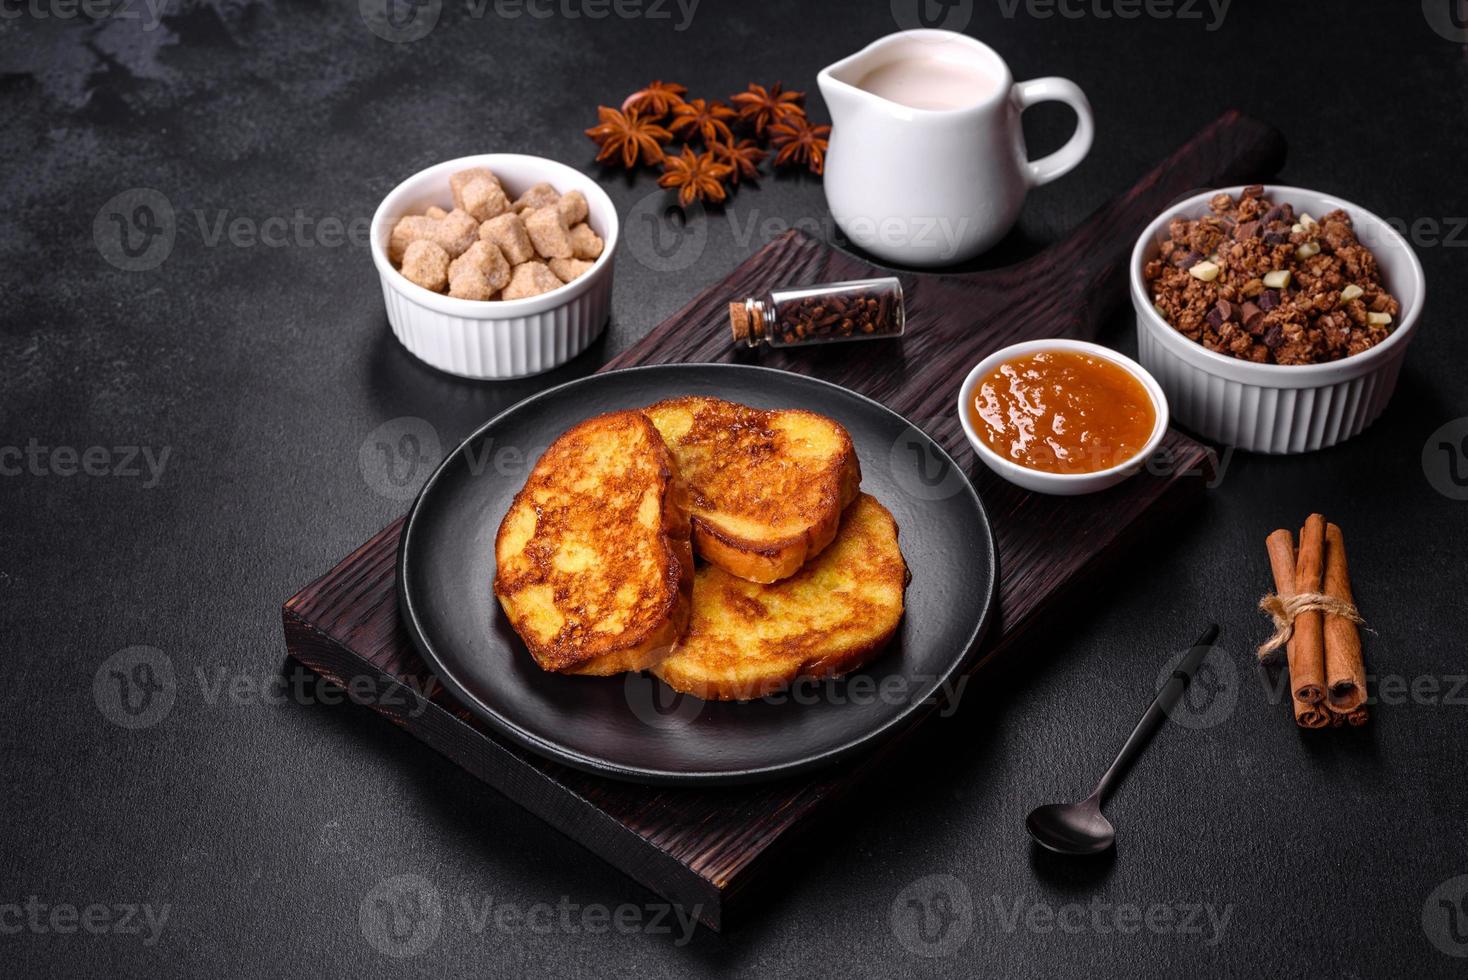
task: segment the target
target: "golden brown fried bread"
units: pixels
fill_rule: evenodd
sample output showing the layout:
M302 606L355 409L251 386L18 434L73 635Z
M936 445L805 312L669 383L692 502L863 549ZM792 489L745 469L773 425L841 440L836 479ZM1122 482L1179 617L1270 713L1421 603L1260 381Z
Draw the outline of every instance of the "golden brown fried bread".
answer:
M686 628L690 610L693 569L687 491L671 454L650 422L637 411L622 411L591 418L567 431L546 450L507 513L497 534L495 592L513 626L543 670L598 675L644 669L665 655Z
M674 689L706 699L741 700L760 697L782 688L799 676L838 676L862 666L883 649L896 630L903 613L907 570L898 546L898 528L890 513L874 497L862 493L849 509L832 544L790 578L767 586L740 579L715 566L700 567L695 579L692 617L687 634L668 657L651 670Z
M799 410L765 411L709 397L687 397L661 402L644 410L672 451L691 493L695 548L699 555L738 577L766 584L791 576L835 538L843 509L857 496L861 479L859 463L849 435L839 423L818 414Z

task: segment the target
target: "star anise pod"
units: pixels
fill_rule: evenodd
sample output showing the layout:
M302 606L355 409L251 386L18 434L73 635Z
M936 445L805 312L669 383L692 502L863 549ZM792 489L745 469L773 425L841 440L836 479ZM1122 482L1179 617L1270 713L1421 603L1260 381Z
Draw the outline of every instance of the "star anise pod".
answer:
M743 179L754 179L760 174L759 166L768 154L754 139L744 139L734 143L715 142L711 147L711 151L718 161L731 167L730 182L736 185Z
M770 125L806 115L802 104L806 95L800 91L783 91L783 83L778 82L769 89L757 84L751 84L746 92L731 96L730 101L737 107L739 120L751 128L756 137L763 138Z
M646 118L661 120L676 106L683 103L687 90L683 85L655 80L647 86L627 97L622 104L622 111L627 112L635 109Z
M598 125L584 132L601 147L596 159L600 162L608 162L620 156L622 165L629 169L636 166L640 157L643 162L651 165L663 162L665 155L662 145L672 139L672 134L654 120L642 117L636 110L624 112L601 105L598 109L600 121Z
M658 179L659 186L678 189L680 204L686 208L696 200L708 202L723 202L728 195L723 182L731 176L732 168L718 161L711 150L700 155L685 146L680 156L668 156L664 163L664 174Z
M789 119L772 125L769 130L772 143L777 149L776 166L784 166L803 163L815 174L822 174L831 125L813 126L803 117Z
M673 107L673 116L668 127L683 140L691 141L695 134L701 136L705 145L711 145L717 141L732 142L733 136L727 121L736 118L736 112L717 100L691 99Z

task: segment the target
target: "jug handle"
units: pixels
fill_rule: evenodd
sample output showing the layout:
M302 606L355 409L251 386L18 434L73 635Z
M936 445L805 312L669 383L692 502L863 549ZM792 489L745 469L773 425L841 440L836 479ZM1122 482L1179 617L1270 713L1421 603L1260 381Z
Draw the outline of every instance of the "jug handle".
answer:
M1034 187L1050 182L1069 172L1085 158L1092 144L1094 136L1094 121L1090 104L1082 90L1070 80L1059 77L1044 77L1017 83L1013 91L1020 111L1041 102L1058 101L1069 105L1077 114L1077 127L1068 142L1055 152L1024 165L1029 186Z

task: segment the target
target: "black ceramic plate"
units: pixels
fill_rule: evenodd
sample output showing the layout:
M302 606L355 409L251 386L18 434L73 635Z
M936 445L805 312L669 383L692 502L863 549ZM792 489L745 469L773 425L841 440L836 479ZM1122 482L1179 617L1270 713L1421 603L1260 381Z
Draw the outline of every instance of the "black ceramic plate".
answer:
M786 372L745 365L656 365L593 375L535 395L487 423L446 459L425 484L402 531L398 568L400 602L408 632L442 684L495 729L534 752L604 776L651 783L749 782L828 764L871 746L956 679L975 647L990 614L995 577L994 547L986 514L966 477L944 451L899 415L847 389ZM710 702L675 694L647 674L600 678L553 675L538 669L492 595L495 532L536 459L564 430L593 415L686 395L712 395L758 407L809 409L835 418L849 430L860 459L864 487L893 513L912 578L906 596L906 615L891 647L861 671L842 679L804 684L783 695L746 703Z

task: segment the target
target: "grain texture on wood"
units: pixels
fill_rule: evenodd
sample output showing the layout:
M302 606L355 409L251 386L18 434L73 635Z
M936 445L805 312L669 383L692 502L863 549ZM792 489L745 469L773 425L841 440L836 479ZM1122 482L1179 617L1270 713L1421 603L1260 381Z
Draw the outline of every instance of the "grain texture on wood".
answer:
M963 275L900 274L907 295L908 331L905 339L761 352L734 349L720 325L730 298L759 294L770 287L892 274L794 232L776 240L606 366L610 369L658 362L754 361L835 382L879 400L926 430L973 476L993 524L999 564L998 613L975 669L1005 652L1076 584L1201 491L1209 454L1186 436L1170 431L1162 447L1169 464L1100 494L1077 499L1026 494L976 465L951 408L958 384L971 366L993 349L1019 340L1051 336L1086 338L1126 300L1126 260L1138 232L1166 204L1200 187L1264 179L1283 161L1283 141L1273 129L1232 112L1212 124L1124 195L1098 211L1063 241L1013 268ZM819 812L902 748L901 733L875 752L839 768L777 782L712 790L631 786L588 775L526 753L495 737L437 686L399 622L394 576L399 520L285 603L283 614L287 648L299 662L342 684L364 676L395 697L374 696L370 706L654 891L691 908L717 930Z

